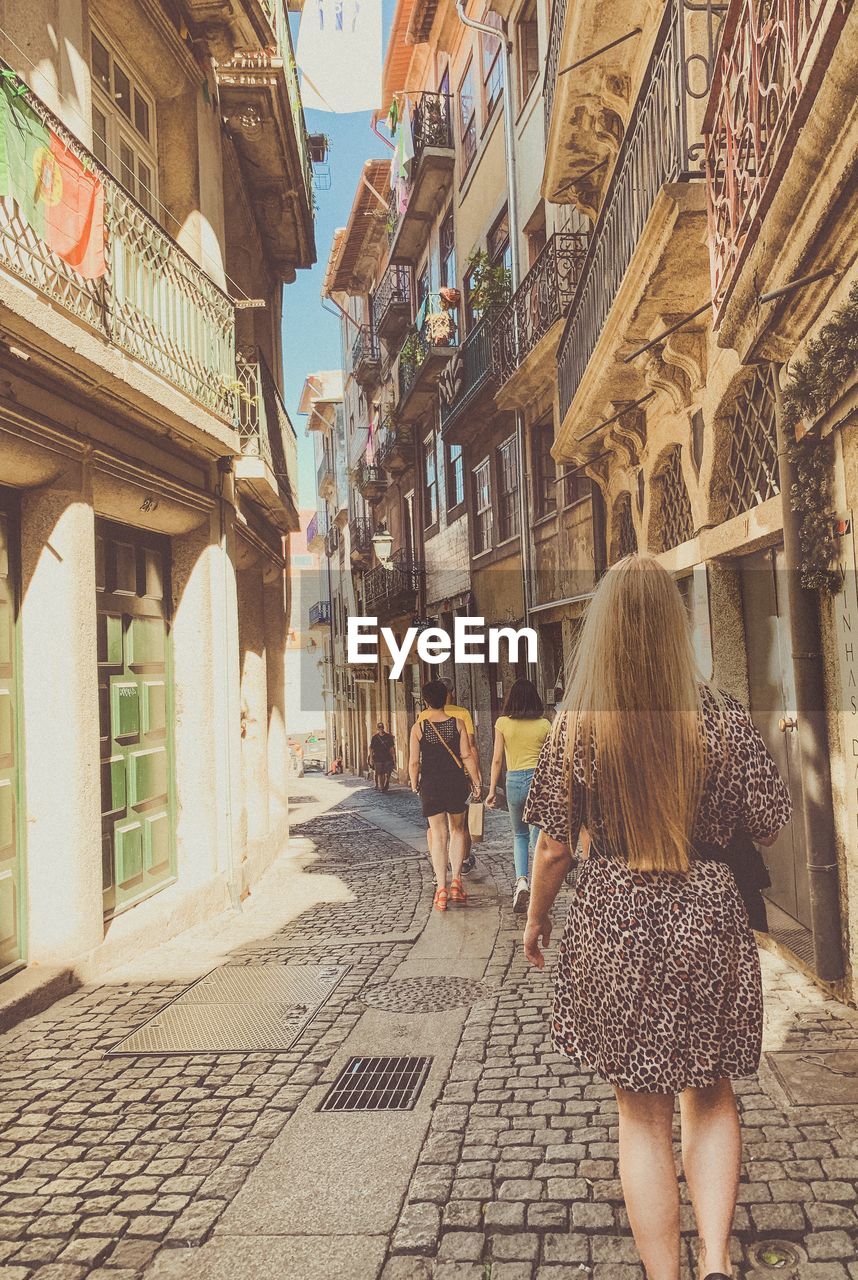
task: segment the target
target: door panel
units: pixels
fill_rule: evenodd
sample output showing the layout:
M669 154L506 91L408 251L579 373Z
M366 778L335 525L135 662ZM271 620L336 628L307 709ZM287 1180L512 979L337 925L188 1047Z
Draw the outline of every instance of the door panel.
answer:
M741 558L741 578L751 715L789 788L793 804L793 817L765 854L773 884L765 896L804 926L810 928L809 884L804 839L803 802L799 749L796 730L783 727L783 721L795 720L796 701L791 651L788 604L782 549L770 549Z
M4 976L23 965L25 928L24 913L23 827L20 819L22 778L20 774L19 707L17 656L18 566L17 553L17 525L11 498L8 507L0 505L0 976Z
M169 541L99 521L97 527L98 639L101 733L104 912L108 915L124 909L175 878L173 738L168 602Z

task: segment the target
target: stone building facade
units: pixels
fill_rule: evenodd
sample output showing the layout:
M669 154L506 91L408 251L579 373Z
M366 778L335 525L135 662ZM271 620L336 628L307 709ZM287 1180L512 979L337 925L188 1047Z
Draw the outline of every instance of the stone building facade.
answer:
M61 257L15 187L0 201L0 575L2 731L0 786L0 961L12 984L97 969L242 898L287 840L285 652L289 614L288 533L296 528L296 437L282 400L281 287L314 260L312 173L284 3L226 3L212 22L210 7L188 0L180 22L173 5L81 0L61 6L6 4L1 11L5 129L14 128L9 102L46 140L40 164L58 155L95 188L95 235L105 239L102 271L87 271L68 251ZM45 168L44 191L65 199Z

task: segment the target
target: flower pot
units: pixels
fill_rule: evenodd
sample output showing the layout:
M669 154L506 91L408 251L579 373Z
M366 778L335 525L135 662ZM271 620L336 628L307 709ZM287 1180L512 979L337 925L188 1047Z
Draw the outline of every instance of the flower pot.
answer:
M458 289L450 287L444 287L439 290L439 296L442 303L449 307L458 307L461 300L461 295Z

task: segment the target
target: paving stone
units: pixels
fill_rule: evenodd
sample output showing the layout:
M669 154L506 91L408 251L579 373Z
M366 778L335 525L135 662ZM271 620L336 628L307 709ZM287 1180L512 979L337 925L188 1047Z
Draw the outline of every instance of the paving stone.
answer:
M483 1213L482 1203L477 1200L453 1200L445 1207L443 1215L443 1223L446 1228L475 1228L481 1224Z
M406 1204L400 1218L392 1242L393 1251L399 1252L427 1254L435 1250L440 1232L441 1215L440 1210L436 1205L428 1203Z
M529 1227L536 1230L555 1229L565 1230L569 1220L569 1209L565 1205L558 1203L542 1202L529 1204L527 1208L527 1222Z
M518 1231L524 1227L526 1207L524 1203L508 1201L487 1203L483 1213L483 1220L486 1232L503 1232Z
M539 1246L539 1237L532 1233L497 1233L491 1237L491 1254L493 1261L534 1261L538 1258Z
M629 1237L596 1235L592 1237L592 1255L594 1263L606 1262L627 1263L638 1263L639 1257L633 1239Z
M385 1265L381 1275L381 1280L432 1280L432 1262L428 1259L412 1256L401 1255L390 1258Z
M846 1261L855 1260L858 1249L858 1244L846 1231L840 1230L823 1232L813 1232L804 1236L802 1243L807 1252L808 1257L811 1261L822 1260L842 1260Z
M546 1263L588 1263L590 1256L590 1250L588 1238L584 1233L550 1233L545 1236L543 1247L543 1258Z
M468 1261L478 1261L482 1256L485 1240L484 1235L480 1232L458 1231L452 1231L443 1233L437 1255L439 1260Z

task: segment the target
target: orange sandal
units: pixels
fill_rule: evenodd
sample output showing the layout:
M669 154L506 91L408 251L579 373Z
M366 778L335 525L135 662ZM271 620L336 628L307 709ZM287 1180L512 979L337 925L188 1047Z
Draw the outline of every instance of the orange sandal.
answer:
M439 911L446 911L449 895L446 888L437 888L435 894L433 904L434 908Z
M451 881L450 890L450 898L452 902L462 904L467 903L467 895L463 888L461 880L457 878Z

